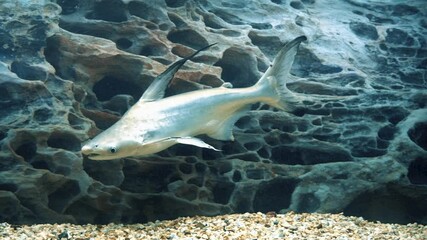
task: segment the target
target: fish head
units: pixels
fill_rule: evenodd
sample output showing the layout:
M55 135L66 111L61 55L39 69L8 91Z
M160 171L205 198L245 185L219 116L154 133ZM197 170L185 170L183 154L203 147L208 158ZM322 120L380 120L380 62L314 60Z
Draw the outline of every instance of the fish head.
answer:
M127 136L126 133L114 134L110 131L106 130L85 144L83 146L81 150L82 154L93 160L109 160L133 156L136 150L141 147L141 141L133 136Z

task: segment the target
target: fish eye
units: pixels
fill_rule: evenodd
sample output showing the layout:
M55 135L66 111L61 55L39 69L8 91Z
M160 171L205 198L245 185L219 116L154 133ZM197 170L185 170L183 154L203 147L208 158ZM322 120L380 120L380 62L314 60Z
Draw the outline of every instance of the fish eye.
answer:
M116 153L117 151L118 150L114 147L111 147L110 150L111 153Z

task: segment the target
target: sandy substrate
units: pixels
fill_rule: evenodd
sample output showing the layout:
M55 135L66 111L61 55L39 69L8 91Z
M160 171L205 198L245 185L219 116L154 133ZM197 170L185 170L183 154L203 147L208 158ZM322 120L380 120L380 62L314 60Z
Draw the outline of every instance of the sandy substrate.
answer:
M370 239L427 239L427 226L416 224L401 225L395 224L385 224L369 222L357 217L348 217L338 214L297 214L293 213L281 214L264 214L260 213L252 214L247 213L209 217L186 217L168 221L158 221L153 223L125 225L121 224L95 225L47 224L24 226L17 226L4 223L0 223L0 239L73 239L77 240L102 239L122 240L141 239L235 239L241 240L254 239Z

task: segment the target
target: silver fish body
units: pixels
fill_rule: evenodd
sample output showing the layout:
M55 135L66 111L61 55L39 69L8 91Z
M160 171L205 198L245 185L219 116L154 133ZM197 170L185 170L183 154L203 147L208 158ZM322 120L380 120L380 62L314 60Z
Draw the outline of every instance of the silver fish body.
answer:
M263 102L284 110L290 109L293 102L297 101L293 95L287 88L284 80L290 69L299 44L307 38L299 37L288 44L281 50L272 65L255 85L247 88L238 88L234 89L223 87L193 91L165 98L162 98L167 84L160 87L153 87L149 93L144 93L143 97L116 123L93 139L82 148L82 153L94 160L106 160L134 156L139 156L156 153L178 143L217 150L194 136L205 134L212 138L220 140L234 140L232 130L236 121L249 110L252 103ZM169 82L173 74L167 78Z

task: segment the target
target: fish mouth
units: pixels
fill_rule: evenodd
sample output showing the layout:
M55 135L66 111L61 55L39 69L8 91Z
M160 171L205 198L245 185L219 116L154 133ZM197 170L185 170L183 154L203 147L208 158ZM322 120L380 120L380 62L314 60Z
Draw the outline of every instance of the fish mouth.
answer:
M102 154L95 153L92 153L85 155L89 157L89 158L94 157L101 155Z
M97 157L98 156L102 154L100 154L95 151L90 147L86 145L82 147L81 152L81 153L89 158Z
M96 153L83 153L83 155L90 159L96 158L97 157L101 155L102 154Z
M92 153L90 154L84 155L88 158L92 160L111 160L119 158L115 156L105 155L96 153Z

